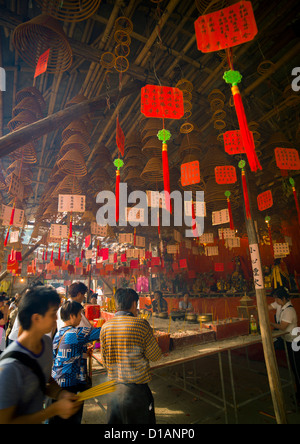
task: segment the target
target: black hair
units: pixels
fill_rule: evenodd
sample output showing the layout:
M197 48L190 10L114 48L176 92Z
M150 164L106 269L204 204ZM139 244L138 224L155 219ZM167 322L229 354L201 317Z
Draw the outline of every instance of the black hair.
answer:
M62 305L60 314L61 316L62 321L64 321L65 322L70 320L71 315L77 316L79 312L81 312L83 308L81 304L75 301L67 301L66 303Z
M39 314L44 316L49 309L51 307L55 306L59 307L60 303L60 298L56 290L49 286L37 286L29 290L26 294L25 294L20 302L18 310L18 315L21 326L24 330L29 330L31 326L31 320L33 314Z
M139 298L139 296L136 291L130 288L121 288L116 291L114 297L117 309L120 310L129 310L132 306L133 302L138 302Z
M88 288L84 283L79 282L75 282L71 284L68 289L68 292L71 298L73 298L77 297L78 293L80 293L84 295L87 292Z
M290 300L290 296L289 292L287 288L283 286L280 286L278 287L272 291L271 296L275 297L273 298L277 298L281 300L283 300L285 297L286 300Z
M163 293L160 291L158 290L153 293L155 294L159 294L160 298L164 297L163 296Z

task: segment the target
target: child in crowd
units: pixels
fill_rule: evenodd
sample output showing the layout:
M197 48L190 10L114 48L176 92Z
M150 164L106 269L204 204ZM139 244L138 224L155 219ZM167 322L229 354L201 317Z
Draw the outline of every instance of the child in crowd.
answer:
M65 388L72 393L76 393L86 390L87 375L84 366L81 365L82 361L82 356L84 352L86 344L99 339L101 328L85 327L78 327L81 321L82 306L79 302L73 301L67 301L61 308L60 313L61 319L65 325L59 330L54 339L53 344L53 349L54 363L52 373L53 377L60 387ZM48 424L57 424L61 423L80 424L82 419L83 407L83 403L81 409L72 417L66 421L58 417L52 418Z

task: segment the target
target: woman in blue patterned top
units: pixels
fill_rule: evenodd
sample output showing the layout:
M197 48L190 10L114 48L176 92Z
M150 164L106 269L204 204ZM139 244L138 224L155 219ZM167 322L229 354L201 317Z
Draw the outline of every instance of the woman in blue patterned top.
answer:
M86 390L86 375L81 366L82 359L82 355L85 349L85 344L99 339L101 328L85 327L78 327L81 321L82 304L74 301L67 301L61 308L61 318L64 322L64 326L59 331L56 335L53 342L53 352L54 362L52 372L52 376L61 388L67 387L70 392L77 393ZM58 417L53 418L48 422L51 424L65 423L80 424L82 418L83 404L81 410L68 420L64 420Z

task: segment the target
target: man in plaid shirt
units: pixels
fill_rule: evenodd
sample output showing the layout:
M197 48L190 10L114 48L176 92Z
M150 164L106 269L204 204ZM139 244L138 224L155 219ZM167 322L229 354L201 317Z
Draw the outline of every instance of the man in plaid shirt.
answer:
M148 384L151 380L149 361L157 361L161 358L162 352L153 334L153 330L147 320L138 318L137 313L138 294L130 288L118 289L114 297L117 309L118 310L114 317L103 325L100 336L102 361L108 372L108 379L118 381L117 390L110 397L108 405L108 424L155 424L154 400Z

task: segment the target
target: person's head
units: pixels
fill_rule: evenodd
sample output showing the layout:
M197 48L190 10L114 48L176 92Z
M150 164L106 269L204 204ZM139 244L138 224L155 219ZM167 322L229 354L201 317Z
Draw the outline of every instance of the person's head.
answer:
M116 307L118 311L127 311L132 312L136 317L137 313L137 302L138 304L139 297L135 290L134 290L130 288L119 288L116 292L114 296Z
M280 286L273 290L272 295L275 299L275 300L279 305L284 306L290 299L289 291L288 290L286 287Z
M163 296L163 295L161 291L155 291L154 294L154 299L157 300L161 299Z
M97 293L93 293L90 299L90 303L94 305L98 304L97 303L97 297L98 297Z
M76 327L80 324L82 316L81 317L82 310L82 306L79 302L73 301L67 301L66 303L62 305L60 315L61 313L61 317L62 321L74 327Z
M190 296L188 292L185 292L183 295L183 300L186 302L188 302L188 300Z
M86 292L87 294L88 287L83 283L79 282L75 282L71 284L68 289L68 293L72 300L74 300L80 303L82 303L84 300Z
M23 297L20 302L18 312L19 321L22 328L27 331L33 328L40 333L47 334L56 326L56 315L60 302L59 295L54 288L46 286L36 286L28 291Z
M6 304L4 303L8 300L7 299L5 296L1 295L0 298L0 308L1 308Z

